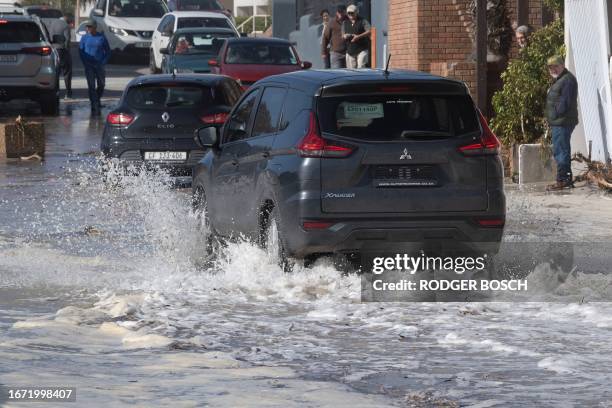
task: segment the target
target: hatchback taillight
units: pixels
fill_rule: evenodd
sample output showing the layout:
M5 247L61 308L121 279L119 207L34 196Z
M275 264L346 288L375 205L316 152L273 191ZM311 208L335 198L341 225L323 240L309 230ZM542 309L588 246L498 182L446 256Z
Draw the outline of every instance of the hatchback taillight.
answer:
M109 113L107 117L107 123L114 125L124 126L128 125L134 120L134 116L124 113Z
M43 56L47 56L51 54L51 47L47 46L42 46L40 47L30 47L22 48L21 53L28 54L34 54Z
M301 157L337 158L343 158L348 156L353 152L353 148L335 143L327 140L322 137L319 132L316 117L314 112L310 112L308 131L297 147L299 153Z
M480 143L475 143L459 147L459 151L468 156L487 155L495 155L499 154L501 145L499 140L489 127L486 120L480 111L478 111L479 119L481 125L482 131L481 139Z
M205 115L200 118L203 123L206 124L224 124L227 119L228 115L228 113L217 113L215 114Z

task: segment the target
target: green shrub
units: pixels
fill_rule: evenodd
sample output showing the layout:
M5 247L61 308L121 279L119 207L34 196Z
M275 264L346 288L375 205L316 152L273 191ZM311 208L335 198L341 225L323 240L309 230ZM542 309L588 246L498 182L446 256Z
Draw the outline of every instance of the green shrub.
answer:
M495 116L491 122L493 131L498 135L504 144L508 145L524 143L533 143L539 140L546 130L546 124L544 118L544 108L547 90L551 82L546 66L546 62L549 57L556 54L565 55L563 20L557 20L532 34L529 40L529 45L522 51L520 56L510 62L507 68L501 76L503 81L503 88L493 96L493 105Z

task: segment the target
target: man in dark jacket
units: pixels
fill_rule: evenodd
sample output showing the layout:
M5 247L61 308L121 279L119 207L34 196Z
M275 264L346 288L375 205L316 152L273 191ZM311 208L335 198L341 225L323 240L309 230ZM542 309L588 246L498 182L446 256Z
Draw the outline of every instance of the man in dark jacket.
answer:
M578 86L576 78L565 68L564 59L560 56L555 56L548 59L547 63L550 75L556 80L548 90L545 111L545 115L552 132L553 155L557 164L557 182L547 187L553 191L573 187L573 180L571 166L571 149L570 142L572 133L578 122Z
M100 100L103 94L105 85L105 71L104 67L110 58L111 52L109 44L103 33L97 32L97 25L94 19L86 22L87 32L81 39L79 47L80 56L85 70L85 74L87 82L92 114L100 114L101 104Z
M358 15L358 8L354 5L347 6L347 13L348 19L343 22L342 29L343 38L347 41L346 60L347 68L366 68L369 60L370 38L371 29L368 21Z
M346 7L343 5L338 5L335 18L328 23L323 32L322 39L322 48L321 53L324 60L328 55L330 59L330 65L332 69L346 68L346 43L342 36L342 25L346 18Z

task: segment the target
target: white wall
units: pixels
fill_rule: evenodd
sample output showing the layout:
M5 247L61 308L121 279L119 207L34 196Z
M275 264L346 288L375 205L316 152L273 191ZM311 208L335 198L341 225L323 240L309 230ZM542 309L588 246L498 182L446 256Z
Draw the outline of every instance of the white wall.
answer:
M606 0L565 0L566 45L568 52L568 68L574 71L578 81L579 93L579 105L581 124L572 137L573 151L582 151L590 149L590 153L593 159L604 162L610 159L610 153L612 149L612 100L609 71L609 40Z
M270 11L270 0L234 0L234 16L249 16L253 15L253 6L255 5L257 15L267 14L267 15L271 14Z
M324 64L321 57L321 46L322 24L310 25L311 20L311 16L310 14L302 16L299 21L299 30L291 32L288 39L295 45L301 60L310 62L313 64L313 68L324 68Z

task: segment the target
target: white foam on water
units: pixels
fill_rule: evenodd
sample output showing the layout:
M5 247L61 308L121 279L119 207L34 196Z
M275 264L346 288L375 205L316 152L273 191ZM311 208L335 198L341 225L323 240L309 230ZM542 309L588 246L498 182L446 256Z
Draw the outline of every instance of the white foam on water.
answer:
M247 242L230 243L212 268L203 270L197 262L203 251L197 217L191 211L188 194L170 189L170 179L162 172L123 176L111 162L109 181L105 187L86 170L73 172L60 190L49 187L43 215L29 213L19 215L11 237L0 240L0 287L24 288L39 287L67 304L54 313L29 317L7 309L4 313L15 321L0 338L0 358L8 363L0 376L1 383L58 382L77 383L88 406L156 405L201 406L204 401L213 406L378 406L412 400L421 404L431 401L486 406L512 401L528 406L541 401L565 402L568 397L559 390L572 390L573 402L590 405L589 390L606 388L606 366L612 365L610 335L612 304L578 304L584 294L595 294L597 299L610 300L608 276L576 272L555 288L549 300L577 298L574 304L532 303L449 304L417 303L361 304L359 275L343 275L326 259L309 268L297 267L292 274L284 273L259 247ZM548 236L565 235L569 230L545 223L554 210L538 211L543 199L510 201L510 211L526 213ZM528 278L546 294L555 272L542 265ZM572 388L577 378L581 387Z

